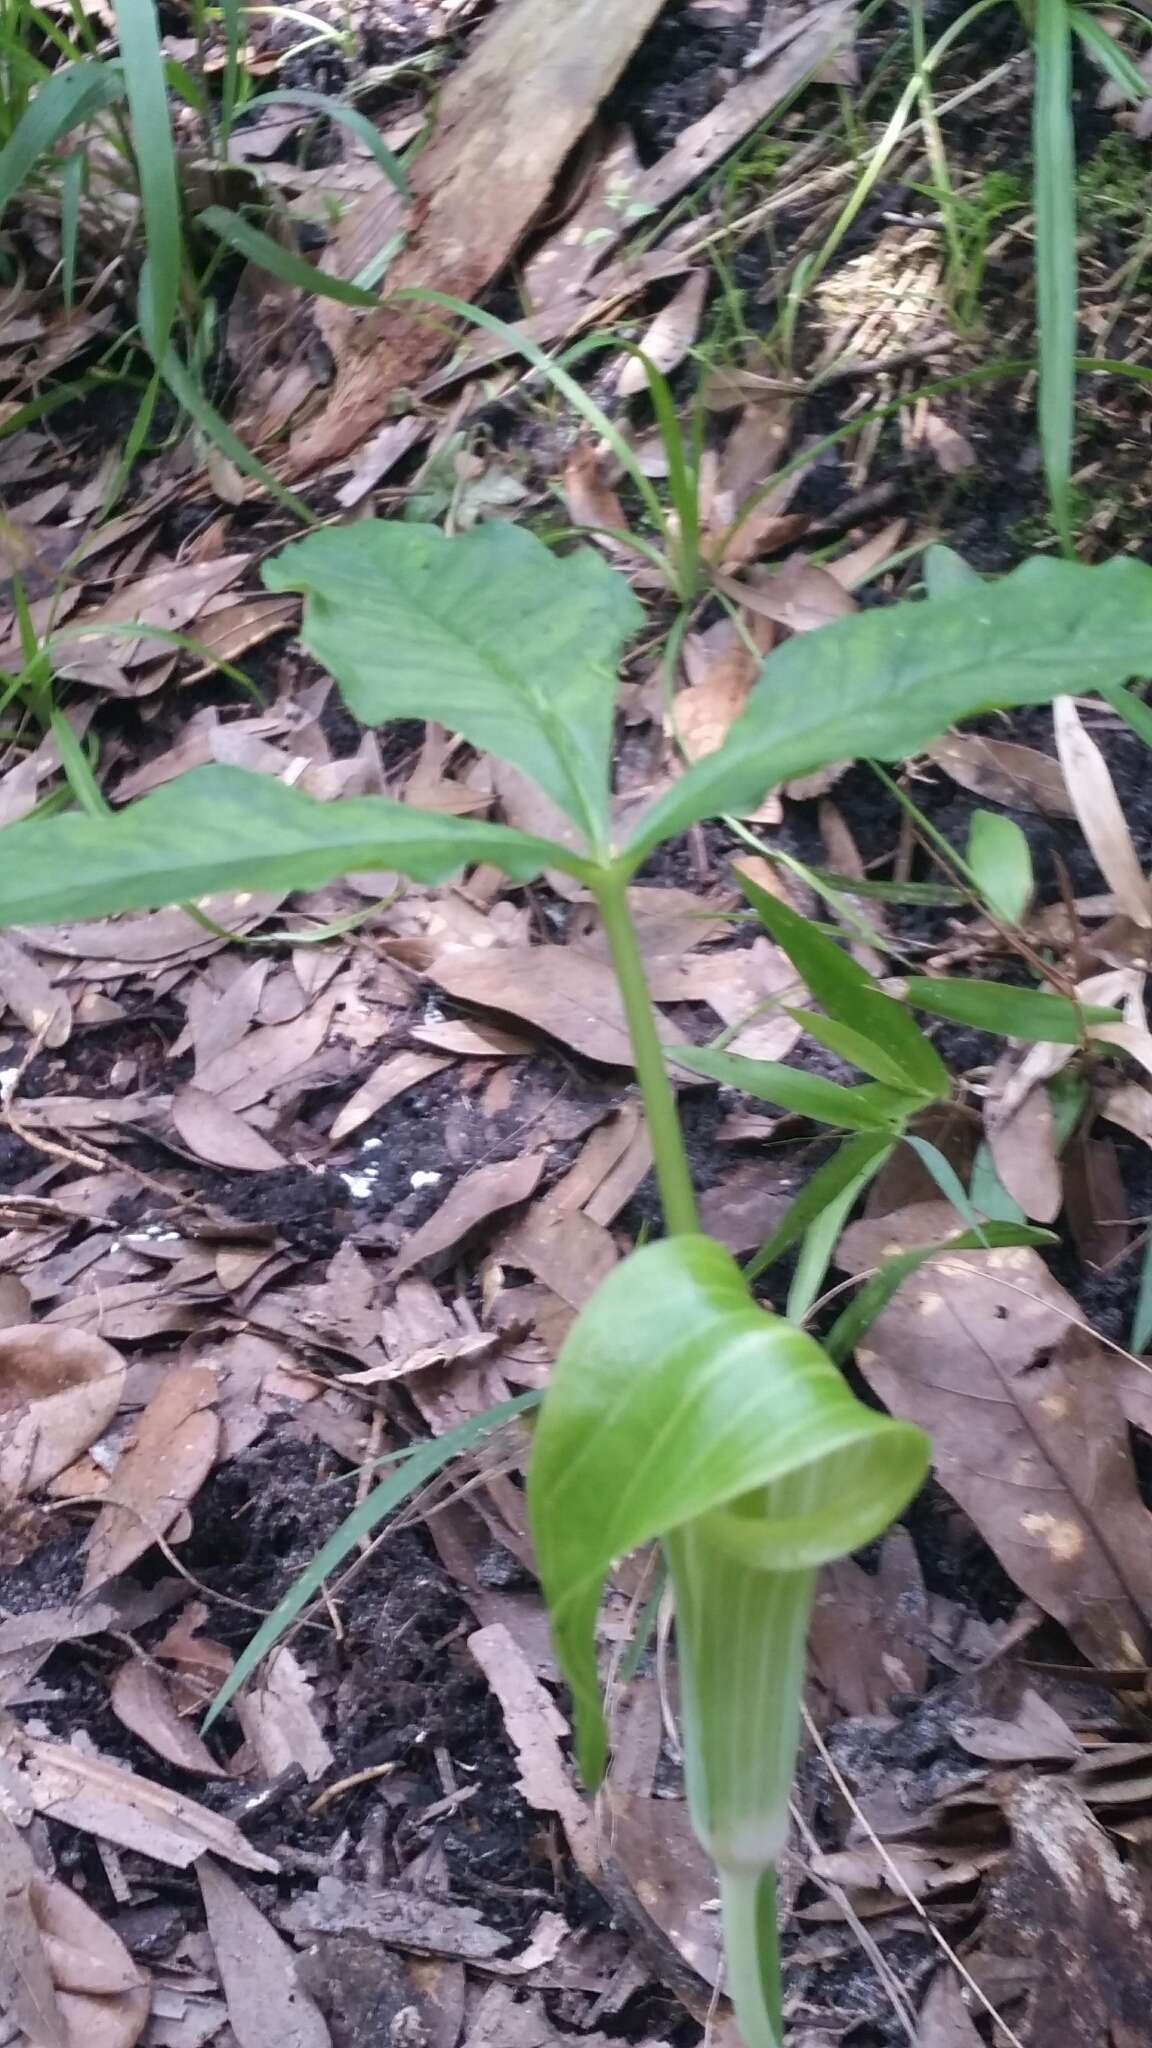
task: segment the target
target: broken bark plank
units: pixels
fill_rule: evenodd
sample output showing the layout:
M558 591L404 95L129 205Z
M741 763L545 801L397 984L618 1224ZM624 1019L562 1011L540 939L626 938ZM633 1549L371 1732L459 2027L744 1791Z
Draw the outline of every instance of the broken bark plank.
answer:
M782 46L769 61L736 84L716 106L687 128L665 154L645 170L617 145L612 157L611 207L595 213L592 200L588 219L569 223L535 256L527 274L530 303L535 307L586 286L637 218L659 212L716 167L810 77L851 41L855 22L853 0L822 0L806 14L800 14L781 38Z
M411 169L414 213L408 244L388 274L389 291L419 286L474 299L506 265L545 201L564 161L663 6L665 0L617 0L607 9L601 0L505 0L490 27L444 89L436 136ZM393 393L426 375L446 345L444 318L387 305L327 334L337 356L336 382L326 409L292 439L287 473L295 477L353 450L385 419ZM395 230L392 201L375 194L350 217L337 257L344 275L376 252Z

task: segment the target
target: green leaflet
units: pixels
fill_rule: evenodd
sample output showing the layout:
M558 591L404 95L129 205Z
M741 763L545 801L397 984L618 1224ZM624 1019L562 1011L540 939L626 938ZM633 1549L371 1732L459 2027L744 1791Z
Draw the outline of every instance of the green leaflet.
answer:
M491 861L522 881L553 865L581 873L581 865L568 850L497 825L422 810L378 797L321 803L270 778L228 766L198 768L118 813L99 818L78 814L18 822L0 834L0 926L91 917L126 909L156 907L226 891L317 887L351 870L394 868L420 881L435 882L474 862Z
M696 764L643 818L627 854L636 866L656 846L704 817L753 809L769 786L849 756L896 759L909 755L958 720L995 707L1044 702L1066 691L1104 690L1146 670L1152 634L1152 567L1125 557L1094 567L1038 557L994 584L976 583L930 600L865 611L786 642L769 656L744 712L721 749Z
M589 549L558 558L525 529L497 521L450 540L435 526L368 520L345 529L318 531L291 545L267 565L264 579L270 590L303 590L307 596L301 637L332 673L354 713L369 725L406 717L435 719L523 770L562 808L595 847L606 842L616 663L624 640L642 624L642 611L622 578Z
M984 980L942 980L912 976L905 981L906 999L912 1006L960 1023L1006 1036L1032 1041L1077 1044L1083 1040L1085 1025L1123 1022L1121 1012L1096 1005L1079 1004L1061 996Z
M892 1132L906 1115L919 1105L917 1100L890 1090L847 1087L782 1063L758 1060L705 1048L687 1051L677 1046L676 1063L788 1111L837 1128Z
M528 1493L534 1543L561 1664L574 1696L580 1765L589 1783L598 1783L606 1756L597 1677L593 1629L603 1580L613 1559L650 1540L704 1519L709 1538L729 1557L762 1570L805 1571L870 1539L896 1514L927 1468L928 1446L919 1432L860 1405L813 1339L756 1306L734 1261L722 1247L702 1237L679 1237L647 1246L624 1261L600 1287L562 1347L536 1432Z
M979 809L973 813L970 823L967 851L968 868L984 900L994 915L1011 924L1019 922L1026 914L1034 892L1034 879L1030 848L1022 830L1012 819L1002 814Z
M951 1084L947 1071L934 1048L900 1004L877 988L872 977L848 952L807 919L737 870L738 885L776 943L784 950L813 997L834 1021L877 1049L884 1071L843 1042L832 1047L876 1077L924 1097L947 1097ZM807 1012L794 1012L812 1036L821 1037L820 1029Z

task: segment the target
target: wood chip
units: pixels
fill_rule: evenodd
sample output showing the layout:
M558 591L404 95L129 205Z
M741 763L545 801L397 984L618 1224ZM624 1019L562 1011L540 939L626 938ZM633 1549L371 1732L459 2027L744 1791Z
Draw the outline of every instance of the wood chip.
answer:
M559 1744L569 1734L568 1724L506 1627L497 1622L468 1636L468 1647L500 1703L506 1729L516 1752L521 1771L518 1788L531 1806L541 1812L554 1812L559 1816L575 1862L585 1877L595 1883L602 1867L593 1815L574 1783Z
M468 56L451 74L438 100L436 132L410 168L416 230L388 273L389 294L405 286L432 287L472 302L503 268L550 192L562 165L664 4L662 0L640 0L605 12L600 0L509 0L497 13ZM412 385L444 351L448 340L444 320L395 306L328 330L337 358L337 378L326 409L292 440L290 472L293 476L359 448L384 419L395 387ZM340 261L351 276L386 243L404 214L373 196L343 224Z
M3 1755L12 1779L35 1811L178 1868L190 1868L207 1850L252 1871L276 1872L276 1862L251 1847L234 1824L185 1795L156 1784L119 1765L59 1743L17 1735L9 1739Z

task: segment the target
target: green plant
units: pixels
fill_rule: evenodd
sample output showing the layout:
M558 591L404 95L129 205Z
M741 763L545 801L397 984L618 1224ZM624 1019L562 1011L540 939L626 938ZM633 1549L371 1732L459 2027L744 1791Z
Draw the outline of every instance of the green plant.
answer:
M595 1674L594 1625L601 1584L614 1555L655 1538L663 1542L676 1591L690 1797L695 1821L721 1872L731 1982L748 2048L777 2048L780 2036L771 1875L786 1823L805 1632L814 1568L880 1532L924 1474L929 1448L917 1430L862 1406L811 1337L759 1307L730 1255L700 1233L685 1147L629 910L629 882L650 852L700 818L754 806L770 784L854 752L900 758L957 718L996 705L1044 701L1063 689L1118 691L1143 664L1152 622L1152 569L1131 559L1096 568L1037 560L994 586L965 584L942 598L861 613L775 651L728 741L656 801L622 849L614 847L609 796L615 660L642 617L625 583L595 554L557 558L526 531L498 523L449 541L435 527L370 522L308 535L267 566L269 587L305 591L304 640L335 674L352 709L370 723L428 714L518 766L564 813L576 846L375 797L324 803L238 768L199 769L118 814L25 820L0 835L0 923L72 918L193 899L226 887L313 887L349 870L386 866L431 883L474 861L493 862L521 883L552 867L575 875L598 902L629 1026L669 1236L636 1252L605 1282L566 1342L539 1416L529 1480L529 1511L561 1663L576 1702L578 1752L590 1784L600 1777L607 1745ZM942 1085L937 1057L901 1007L859 982L846 955L822 952L813 971L850 985L856 1051L867 1045L878 1084L845 1094L880 1123L851 1137L860 1171L890 1141L894 1094L924 1100Z

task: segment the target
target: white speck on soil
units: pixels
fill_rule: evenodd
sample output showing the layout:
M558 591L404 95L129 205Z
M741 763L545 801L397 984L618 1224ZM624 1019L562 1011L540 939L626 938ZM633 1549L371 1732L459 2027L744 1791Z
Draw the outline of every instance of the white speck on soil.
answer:
M365 1200L369 1198L375 1187L380 1169L370 1166L361 1171L345 1171L340 1174L354 1200Z
M431 1170L418 1170L410 1176L410 1184L413 1189L420 1189L438 1185L443 1176L440 1172Z

